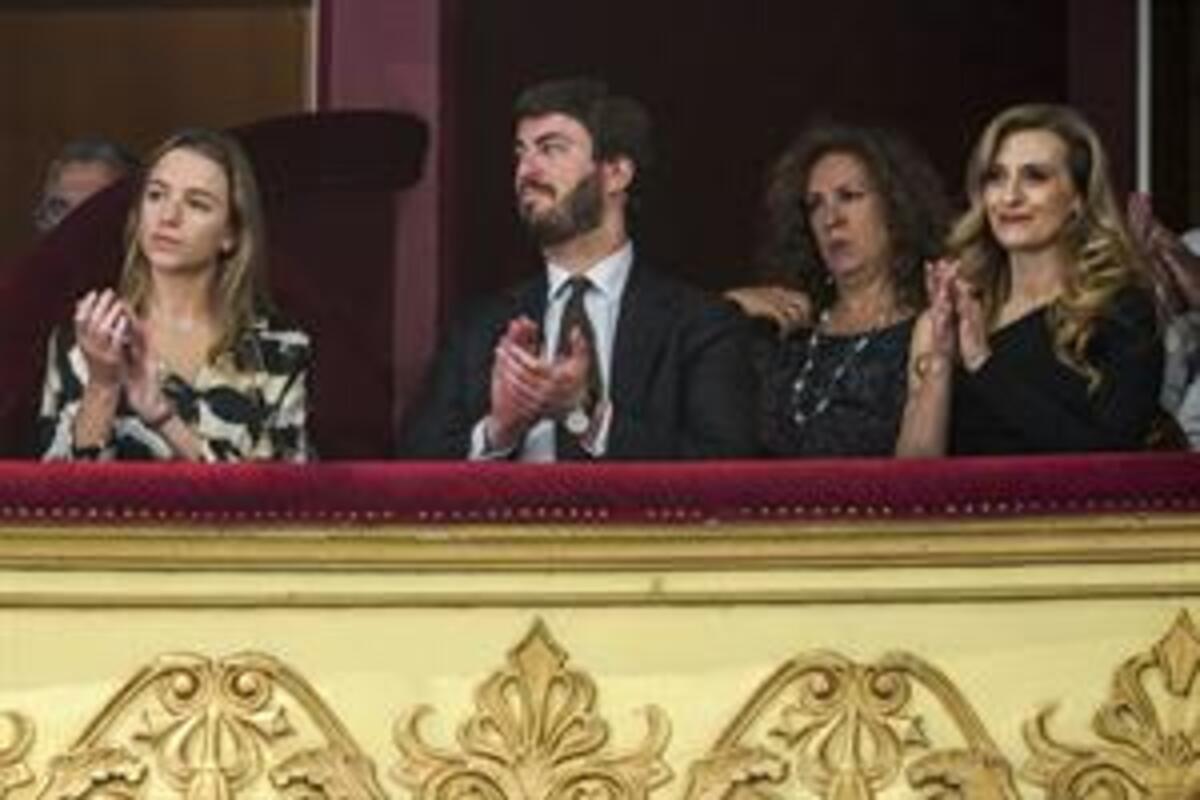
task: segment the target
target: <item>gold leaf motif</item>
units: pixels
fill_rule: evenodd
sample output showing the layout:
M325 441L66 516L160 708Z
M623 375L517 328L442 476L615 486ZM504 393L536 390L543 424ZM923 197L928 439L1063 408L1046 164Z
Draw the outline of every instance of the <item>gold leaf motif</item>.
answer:
M1167 689L1173 696L1182 697L1189 693L1194 682L1197 670L1200 665L1200 638L1190 617L1186 612L1181 612L1169 632L1154 648L1154 652L1166 678Z
M692 765L684 800L740 800L810 796L843 800L873 800L906 775L909 785L924 795L948 796L960 791L970 798L1016 798L1010 769L965 699L943 674L918 658L904 653L889 654L871 666L857 663L837 653L820 651L800 656L781 667L756 692L722 734L708 756ZM934 750L924 710L938 713L956 735L956 746Z
M568 655L554 640L539 619L520 643L508 654L508 666L491 675L476 692L477 712L460 727L457 738L462 752L453 752L426 745L419 730L419 720L429 709L420 706L396 722L395 740L402 757L391 774L413 791L419 800L640 800L672 777L661 756L670 735L665 718L654 706L647 709L648 729L644 742L635 750L617 756L603 751L609 738L609 724L596 713L596 687L587 674L567 668Z
M735 798L742 800L767 800L778 797L775 789L788 774L787 763L780 757L764 748L750 747L734 747L715 752L693 764L689 772L688 785L683 796L689 800L725 800Z
M58 756L51 761L47 780L39 792L38 797L50 800L130 800L142 797L147 770L147 766L123 747L98 746Z
M357 798L377 797L373 767L370 761L358 755L329 748L297 752L270 771L270 781L286 799L294 796L297 800L318 797L330 800L353 800Z
M1104 800L1136 797L1167 800L1196 797L1200 791L1200 699L1195 680L1200 664L1200 638L1190 617L1184 610L1164 637L1148 651L1127 659L1115 673L1109 697L1096 714L1091 727L1103 743L1091 746L1061 744L1049 733L1049 720L1054 708L1045 709L1024 726L1024 735L1033 755L1022 768L1022 776L1045 789L1047 798L1071 798Z
M248 653L217 661L193 654L168 654L141 670L117 694L87 728L68 753L53 759L38 796L47 800L105 800L178 797L190 800L233 800L240 796L257 796L268 782L286 796L353 800L382 798L370 761L361 755L340 723L306 682L270 656Z
M1013 800L1019 796L1013 781L1011 766L1006 759L982 749L942 749L930 753L914 761L907 771L908 783L928 798L962 798L966 800Z
M29 719L19 713L8 711L0 713L0 800L4 800L13 789L31 782L34 775L26 763L25 759L34 739L33 725Z

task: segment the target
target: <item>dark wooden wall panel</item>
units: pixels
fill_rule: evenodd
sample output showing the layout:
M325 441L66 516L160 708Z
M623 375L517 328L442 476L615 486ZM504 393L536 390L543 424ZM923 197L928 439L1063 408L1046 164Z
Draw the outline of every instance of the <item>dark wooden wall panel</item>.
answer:
M85 2L7 3L0 10L0 96L4 97L0 126L0 261L29 245L31 235L30 211L46 164L66 140L87 134L111 136L141 152L181 125L201 125L220 128L306 108L311 94L311 3L306 0L248 0L244 2Z
M1183 229L1200 225L1200 9L1194 0L1156 0L1153 6L1152 38L1153 108L1151 127L1152 152L1151 167L1155 206L1163 220L1173 227Z

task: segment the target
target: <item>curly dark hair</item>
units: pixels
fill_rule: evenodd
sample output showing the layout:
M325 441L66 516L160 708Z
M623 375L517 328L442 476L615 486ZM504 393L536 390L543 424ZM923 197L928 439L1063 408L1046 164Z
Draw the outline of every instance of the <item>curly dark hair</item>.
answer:
M901 306L916 311L925 306L924 262L939 255L951 212L940 175L922 154L899 135L883 129L824 123L810 126L797 137L770 169L765 200L766 220L758 259L765 278L797 287L807 293L819 311L829 307L835 301L835 289L824 266L811 228L805 200L810 172L819 159L831 153L847 154L861 160L874 189L883 199L894 262L894 274L897 299Z

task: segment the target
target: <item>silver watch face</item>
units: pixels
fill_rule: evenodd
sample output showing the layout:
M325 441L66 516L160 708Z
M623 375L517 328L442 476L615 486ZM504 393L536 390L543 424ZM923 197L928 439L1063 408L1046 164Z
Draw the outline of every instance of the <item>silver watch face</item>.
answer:
M590 425L590 419L587 413L581 408L576 408L569 412L564 422L565 428L573 435L580 436L587 432Z

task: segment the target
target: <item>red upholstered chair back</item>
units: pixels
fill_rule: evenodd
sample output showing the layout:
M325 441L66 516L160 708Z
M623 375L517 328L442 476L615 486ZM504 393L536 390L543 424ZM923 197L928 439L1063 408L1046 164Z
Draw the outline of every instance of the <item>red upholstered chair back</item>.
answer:
M233 130L249 152L261 184L269 239L271 288L281 312L313 335L317 357L310 380L313 404L312 430L322 458L384 458L393 452L392 314L397 191L420 179L428 130L418 118L395 111L353 111L295 115L252 124ZM44 368L45 342L53 326L69 319L75 300L90 288L114 285L120 270L122 228L134 189L129 181L102 192L71 215L29 254L0 271L0 456L13 457L33 454L33 426Z

